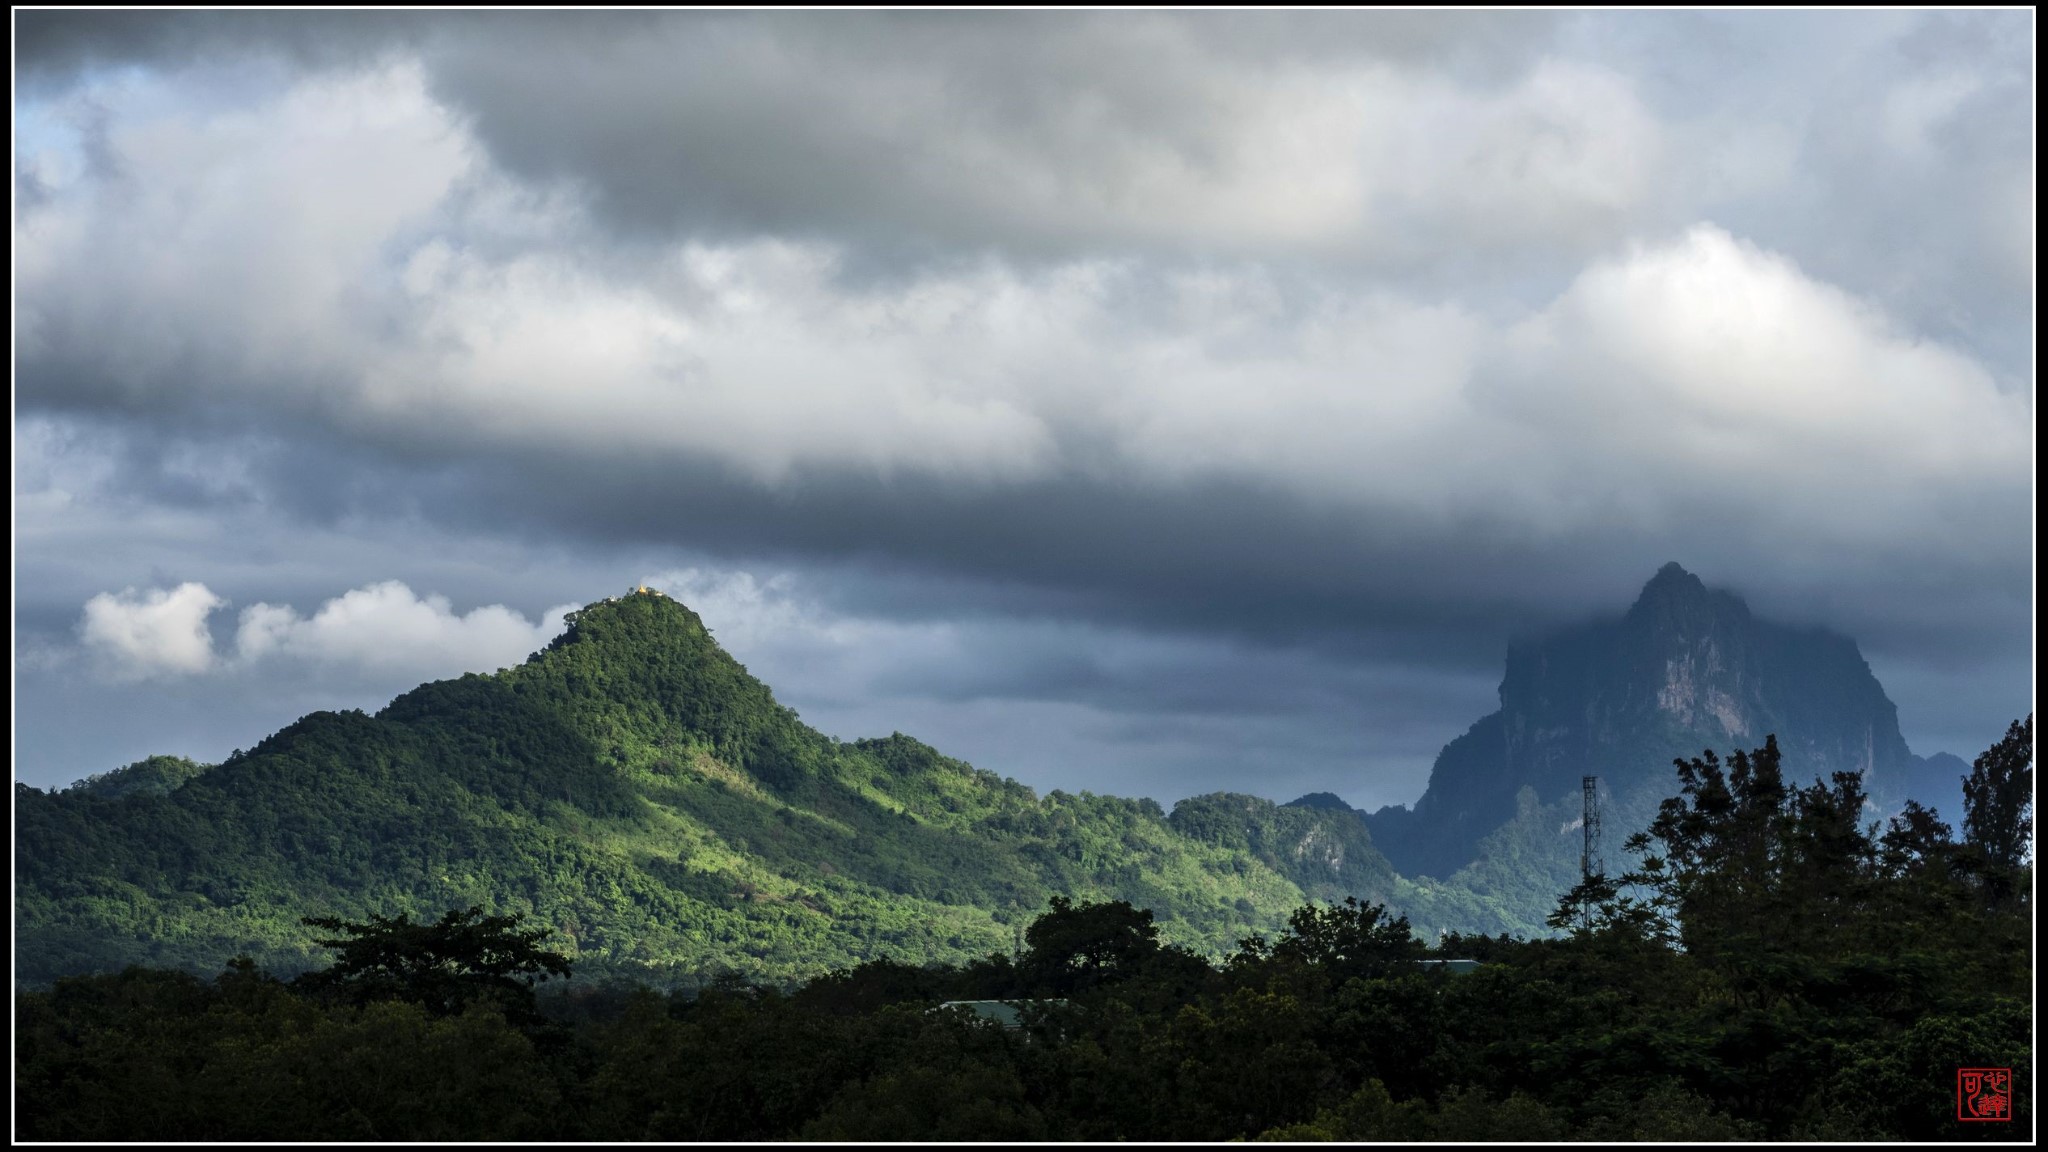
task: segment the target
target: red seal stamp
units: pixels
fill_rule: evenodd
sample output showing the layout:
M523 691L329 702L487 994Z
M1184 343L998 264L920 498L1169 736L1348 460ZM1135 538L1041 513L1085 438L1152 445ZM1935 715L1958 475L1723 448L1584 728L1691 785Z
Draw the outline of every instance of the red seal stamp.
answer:
M1957 1117L1959 1121L2011 1121L2011 1070L2007 1068L1959 1068L1957 1072Z

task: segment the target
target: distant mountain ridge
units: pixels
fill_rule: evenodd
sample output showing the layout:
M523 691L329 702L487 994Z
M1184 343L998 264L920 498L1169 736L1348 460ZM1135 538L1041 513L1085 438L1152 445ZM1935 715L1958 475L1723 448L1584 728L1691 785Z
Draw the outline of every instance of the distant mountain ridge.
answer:
M1940 778L1961 760L1916 758L1902 739L1894 707L1851 639L1823 629L1795 627L1759 619L1732 593L1708 589L1699 578L1672 562L1659 570L1623 616L1588 623L1509 650L1499 694L1501 706L1442 749L1425 792L1413 807L1385 807L1367 817L1377 844L1403 874L1450 879L1483 860L1482 844L1525 813L1528 792L1558 827L1553 848L1541 853L1553 876L1569 882L1579 847L1568 826L1577 814L1582 776L1598 776L1622 824L1610 824L1607 851L1617 862L1626 824L1644 819L1673 787L1672 761L1711 748L1723 754L1778 736L1788 779L1807 780L1842 771L1857 772L1880 805L1894 806L1909 793L1941 802ZM1942 811L1952 822L1961 816L1951 803Z

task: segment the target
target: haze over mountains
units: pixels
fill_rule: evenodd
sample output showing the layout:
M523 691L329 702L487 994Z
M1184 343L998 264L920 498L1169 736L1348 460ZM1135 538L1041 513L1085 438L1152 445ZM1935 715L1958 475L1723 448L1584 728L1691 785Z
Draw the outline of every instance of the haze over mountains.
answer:
M952 962L1012 946L1016 930L1056 894L1129 901L1157 912L1169 938L1215 952L1253 931L1271 932L1300 902L1356 896L1393 905L1421 931L1536 932L1577 869L1579 777L1597 774L1610 797L1609 856L1674 786L1672 757L1755 746L1775 732L1796 781L1839 770L1862 773L1882 812L1909 794L1960 815L1938 788L1951 760L1914 758L1899 735L1895 710L1847 637L1766 622L1672 563L1655 575L1630 611L1510 651L1499 709L1447 744L1417 805L1364 815L1325 793L1289 803L1227 792L1184 799L1169 813L1151 800L1035 792L903 736L845 743L805 726L715 643L695 612L657 592L611 598L571 614L571 629L516 669L424 685L377 713L314 713L216 767L161 756L56 793L17 786L17 968L29 980L141 961L211 970L239 952L288 968L309 954L300 915L424 913L472 903L530 912L572 941L586 968L689 983L721 968L786 980L873 957Z
M1411 807L1385 806L1369 818L1377 843L1404 873L1447 877L1479 857L1483 840L1517 815L1517 797L1528 788L1541 803L1578 811L1582 776L1595 775L1637 825L1672 788L1672 759L1760 745L1767 734L1778 735L1788 779L1806 781L1845 771L1858 773L1877 806L1893 811L1909 795L1958 820L1965 763L1953 756L1915 757L1900 734L1896 710L1850 637L1758 619L1735 594L1712 590L1674 562L1654 575L1628 612L1509 650L1499 707L1446 746L1436 763L1426 793ZM1623 835L1612 835L1610 847L1618 851Z

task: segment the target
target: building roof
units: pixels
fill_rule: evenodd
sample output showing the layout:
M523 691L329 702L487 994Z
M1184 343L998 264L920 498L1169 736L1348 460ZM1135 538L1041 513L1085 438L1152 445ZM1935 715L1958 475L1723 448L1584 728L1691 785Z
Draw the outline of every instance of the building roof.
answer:
M966 1008L980 1018L992 1021L1007 1029L1021 1028L1020 1008L1025 1005L1041 1004L1064 1005L1066 1001L1057 999L1047 1000L1022 999L1009 1001L995 1000L954 1000L942 1002L933 1011L951 1008Z

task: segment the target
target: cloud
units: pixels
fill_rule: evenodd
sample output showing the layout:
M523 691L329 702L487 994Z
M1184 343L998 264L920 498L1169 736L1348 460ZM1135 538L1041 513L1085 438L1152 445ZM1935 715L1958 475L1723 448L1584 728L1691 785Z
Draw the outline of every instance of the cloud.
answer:
M845 738L907 731L980 765L1048 787L1145 794L1168 802L1199 792L1233 788L1285 800L1312 790L1337 790L1363 801L1394 802L1420 791L1431 758L1444 741L1489 707L1497 670L1476 676L1319 652L1300 644L1109 626L999 611L939 611L911 618L826 600L822 592L847 585L783 569L764 577L743 569L693 567L654 573L645 580L696 609L721 645L822 731Z
M1704 224L1677 239L1586 270L1556 301L1503 334L1501 357L1482 402L1486 411L1516 424L1544 448L1520 459L1517 480L1559 510L1594 496L1577 514L1655 520L1711 506L1748 522L1757 533L1867 546L1909 534L1914 547L1978 548L2005 537L1986 521L2009 514L2024 496L2033 441L2032 397L2006 388L1965 352L1906 331L1873 304L1808 276L1790 260Z
M102 75L108 71L143 67L231 66L253 56L273 55L303 66L319 67L358 62L418 31L419 23L372 12L329 13L185 12L112 11L66 12L23 12L15 23L15 60L18 84L29 92L63 91L84 75Z
M825 19L716 13L462 17L232 14L24 16L23 72L47 87L104 76L98 62L147 61L158 73L210 75L263 58L330 73L407 57L502 169L533 185L574 190L608 226L631 234L724 240L762 233L914 247L930 244L1063 256L1100 246L1241 251L1250 246L1412 260L1446 227L1478 227L1470 243L1569 247L1627 220L1656 164L1657 142L1622 78L1542 56L1555 20L1538 14L1373 13L1236 16L1225 14L841 14ZM530 81L539 72L554 78L542 97Z
M1591 608L1590 570L1621 596L1664 559L1761 567L1748 588L1820 585L1817 569L2010 571L2017 537L1998 526L2024 511L2032 399L1974 358L1752 239L1706 223L1659 233L1588 263L1543 293L1509 301L1269 259L964 258L868 276L842 243L789 238L595 243L575 201L531 192L497 168L411 62L282 81L229 110L140 87L107 136L110 176L81 166L18 222L19 398L32 435L64 422L128 426L115 484L190 509L185 525L243 501L322 523L415 516L443 531L506 532L832 559L867 553L899 568L1039 585L1123 623L1164 611L1212 626L1257 628L1267 621L1487 619L1490 634L1520 614ZM322 175L396 167L405 177L337 199ZM1509 83L1572 87L1554 68ZM326 151L311 170L297 162L310 138Z
M1574 249L1628 227L1659 166L1659 137L1621 75L1561 61L1520 61L1456 79L1423 58L1386 50L1370 13L1349 22L1267 24L1264 49L1244 50L1225 21L1129 13L1082 19L665 20L631 29L592 23L568 31L573 50L541 46L538 26L522 27L483 51L453 47L432 57L437 94L472 117L478 140L502 167L526 180L582 189L599 217L630 232L715 239L765 233L888 245L925 243L1060 257L1082 250L1316 253L1320 258L1413 261L1453 232L1470 248ZM562 80L540 99L526 72L540 58ZM1337 35L1346 48L1305 50L1316 35Z
M626 467L719 473L784 493L870 477L994 490L1068 481L1169 490L1222 480L1387 517L1456 517L1555 536L1622 517L1665 519L1701 501L1730 513L1765 512L1786 530L1899 534L1900 525L1834 515L1835 494L1882 471L1914 518L1948 524L1947 504L2012 464L2027 403L1962 347L1940 343L1750 238L1633 204L1669 184L1660 123L1613 67L1551 57L1470 75L1427 67L1432 53L1238 53L1196 21L1021 22L1034 72L1004 72L985 25L944 21L875 25L706 19L625 24L506 24L478 57L437 40L346 67L259 77L232 103L176 71L94 89L98 128L66 128L52 105L34 113L28 157L44 193L16 223L20 392L28 409L144 413L169 423L314 428L401 459L448 455L591 477ZM796 117L790 102L888 137L844 162L873 165L888 191L857 213L943 218L946 195L987 195L991 212L1032 213L1030 169L1069 180L1044 211L1072 241L1029 261L974 246L885 275L863 275L858 231L821 217L594 242L603 203L521 168L519 143L572 152L613 131L619 155L685 157L695 180L769 179L723 157L733 116ZM1381 241L1431 253L1568 237L1581 263L1551 291L1502 302L1483 277L1454 291L1291 255L1290 227L1321 252ZM550 132L544 117L492 128L507 78L564 29L617 53L574 55L590 83L567 86L581 130ZM1983 88L1967 78L1893 93L1912 114L1907 153ZM1181 157L1155 197L1087 187L1128 178L1127 136ZM996 148L996 160L935 168L961 187L926 188L902 151ZM1827 497L1785 505L1748 459L1767 450ZM554 160L597 182L641 172L563 153ZM857 201L858 179L811 176L820 204ZM1148 249L1143 229L1244 242ZM703 72L651 64L663 44L706 60ZM944 47L891 72L907 34ZM1134 52L1158 56L1157 75L1113 67ZM768 190L734 187L734 204L763 204ZM1335 187L1328 211L1295 201ZM1087 83L1044 87L1064 69Z
M188 582L171 589L153 589L139 593L134 588L96 595L87 602L77 630L85 646L106 662L108 673L118 680L204 673L217 665L206 617L227 602L200 583Z
M273 378L296 384L267 395L318 411L322 388L359 373L353 342L383 321L376 307L402 300L389 281L386 250L448 198L468 162L461 139L425 97L417 69L397 64L384 69L262 85L270 94L253 109L225 110L159 80L108 93L94 115L108 125L81 139L49 108L30 122L53 121L24 144L23 166L42 173L43 206L15 218L16 275L37 286L17 311L19 356L54 367L81 401L159 411L234 397L234 382ZM61 266L75 257L119 263L122 272L104 277Z
M459 244L435 231L389 234L392 274L362 286L395 302L327 315L337 332L253 371L231 359L184 355L177 381L134 372L83 331L24 355L21 389L34 432L52 412L123 420L142 395L149 432L126 437L118 483L206 511L248 498L327 524L414 514L439 531L506 532L829 560L866 556L898 569L1033 586L1101 624L1380 634L1409 630L1409 648L1490 655L1504 630L1586 611L1628 594L1664 559L1737 573L1752 597L1859 587L1839 628L1912 630L1940 601L1885 591L1934 582L2006 589L2024 541L2032 403L1958 348L1919 335L1877 306L1722 228L1702 224L1598 260L1531 306L1487 307L1261 263L1170 264L1101 260L1022 267L984 259L893 278L851 278L833 246L780 241L663 247L627 263L555 241L556 205L494 207L541 230L522 245ZM122 331L174 328L180 299L153 289L104 294L132 303ZM65 291L126 273L84 251L41 264ZM214 432L228 411L254 432Z
M1685 160L1665 196L1691 200L1693 218L1707 218L1797 260L1810 276L1851 289L1917 331L1969 350L2014 388L2032 375L2035 53L2032 15L2010 10L1895 13L1699 14L1682 19L1638 18L1619 26L1660 33L1645 40L1619 39L1593 57L1635 75L1670 130L1669 147Z
M87 649L100 656L115 679L203 674L238 674L273 665L290 664L387 679L394 675L411 678L405 684L516 665L562 632L561 616L577 605L558 605L531 622L514 610L495 603L458 615L445 595L418 596L405 584L393 579L353 589L326 601L310 616L303 616L290 606L258 602L241 610L230 659L216 655L206 618L228 602L201 583L187 582L175 588L98 594L87 602L77 630Z
M452 676L468 671L487 671L519 663L562 631L561 615L576 605L564 605L547 611L535 623L503 605L488 605L457 615L444 595L417 596L402 582L386 581L351 590L326 602L311 617L302 617L291 607L259 603L242 610L235 641L238 660L245 664L285 659L373 672L403 671L428 679Z
M1703 224L1588 265L1559 296L1521 309L1490 308L1263 262L1158 263L1097 258L1024 266L986 258L863 282L836 244L782 240L654 245L624 264L578 243L572 208L513 196L407 67L370 76L306 82L255 116L134 132L116 147L131 209L115 216L99 191L60 192L17 229L23 314L22 391L31 404L160 410L172 419L304 420L405 455L455 448L521 465L598 471L633 460L705 465L775 489L854 476L939 479L982 490L1076 476L1113 484L1181 486L1222 478L1399 515L1479 517L1568 532L1668 490L1781 508L1740 453L1711 451L1730 438L1773 451L1824 489L1867 483L1874 454L1907 495L1927 481L2001 477L2025 447L2010 430L2026 410L1963 351L1914 335L1865 301L1724 230ZM405 170L407 178L359 195L335 196L323 172ZM176 207L224 179L213 152L236 156L230 194L201 214ZM320 143L320 165L299 163L308 136ZM207 291L172 290L166 269Z

